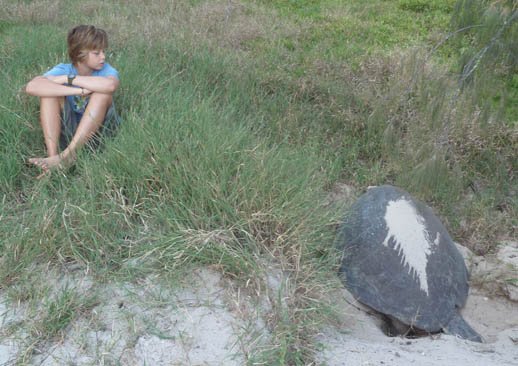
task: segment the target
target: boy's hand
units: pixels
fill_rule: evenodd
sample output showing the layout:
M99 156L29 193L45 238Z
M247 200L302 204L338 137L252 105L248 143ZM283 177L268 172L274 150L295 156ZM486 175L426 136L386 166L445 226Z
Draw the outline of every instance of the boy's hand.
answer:
M51 81L55 83L63 85L68 84L68 79L67 75L60 75L58 76L47 76L46 78ZM93 91L90 90L85 88L76 87L79 96L84 97L90 95Z
M90 90L85 88L80 88L80 94L81 92L80 96L83 97L85 97L91 94L92 93L94 92Z

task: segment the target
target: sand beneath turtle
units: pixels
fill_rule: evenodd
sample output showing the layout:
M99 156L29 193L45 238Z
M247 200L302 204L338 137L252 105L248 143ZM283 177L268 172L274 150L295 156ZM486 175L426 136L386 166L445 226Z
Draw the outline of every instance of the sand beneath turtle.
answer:
M139 283L118 283L96 288L100 301L87 316L79 316L72 321L63 337L38 346L36 351L24 364L43 365L97 365L110 364L133 365L247 365L254 360L254 355L271 340L264 319L269 311L267 303L259 308L243 296L236 295L235 287L215 270L204 268L193 272L184 286L169 291L157 277L150 277ZM488 259L477 257L461 248L472 274L473 285L462 315L484 338L485 344L474 343L443 334L414 339L385 336L379 326L379 317L357 303L344 288L335 297L343 310L340 324L328 328L316 337L321 346L315 358L317 365L335 366L408 365L505 366L518 365L518 302L514 301L517 282L508 280L518 278L518 243L504 243L498 253ZM7 302L7 293L0 293L0 365L14 365L20 359L29 339L27 330L17 329L14 325L35 314L22 304L15 306ZM82 291L91 291L93 285L85 276L68 276L53 279L56 289L65 283Z
M470 325L484 337L486 343L482 344L463 340L450 335L440 334L426 337L411 339L400 337L387 337L379 328L380 318L376 315L369 315L369 311L356 302L348 292L344 290L339 296L347 310L343 317L341 326L326 331L317 338L327 348L317 356L320 364L328 366L371 366L375 365L392 366L420 365L429 366L455 365L460 366L505 366L518 365L518 304L510 302L502 298L489 298L475 290L470 293L463 315Z

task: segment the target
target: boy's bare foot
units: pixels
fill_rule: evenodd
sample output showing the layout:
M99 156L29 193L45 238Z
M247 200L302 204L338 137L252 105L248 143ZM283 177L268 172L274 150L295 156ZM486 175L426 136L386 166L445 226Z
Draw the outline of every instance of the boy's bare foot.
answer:
M63 158L59 155L55 155L45 158L33 158L29 159L30 163L39 167L43 170L47 170L57 168L62 166L63 164Z
M60 155L55 155L45 158L33 158L29 159L29 163L41 168L42 172L36 179L41 179L41 178L50 176L51 171L56 169L60 169L68 166L72 164L74 159L72 158L71 153L66 156Z

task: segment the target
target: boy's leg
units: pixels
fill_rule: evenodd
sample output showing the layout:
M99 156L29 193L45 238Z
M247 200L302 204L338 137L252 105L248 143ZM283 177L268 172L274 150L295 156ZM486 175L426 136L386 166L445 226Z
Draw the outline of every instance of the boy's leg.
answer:
M64 98L62 97L42 97L40 100L40 120L47 150L48 156L58 155L59 151L58 149L61 130L61 109L63 108Z
M111 106L108 108L103 124L99 130L98 135L107 137L111 137L115 135L120 126L120 118L116 110L113 100Z
M73 107L73 101L65 99L65 103L61 113L61 132L59 146L60 151L63 151L69 144L71 142L79 124L76 114Z
M99 129L103 122L108 109L112 104L112 95L97 93L92 93L85 112L69 145L61 154L50 155L46 158L42 158L30 159L31 162L45 169L53 168L60 165L64 162L70 162L74 160L77 149L85 145ZM59 133L56 139L57 144L59 141ZM54 136L48 140L54 141ZM61 119L59 126L61 132Z
M87 107L74 135L71 142L61 154L60 158L65 161L74 159L76 151L90 141L91 138L95 135L102 125L108 110L112 104L113 99L111 94L92 93L90 97Z
M47 150L48 157L57 156L59 152L58 147L61 130L61 113L60 113L64 103L64 97L42 97L40 100L40 120ZM48 169L45 162L45 158L30 158L29 162L40 167L44 170L43 174L38 177L39 178L46 174Z

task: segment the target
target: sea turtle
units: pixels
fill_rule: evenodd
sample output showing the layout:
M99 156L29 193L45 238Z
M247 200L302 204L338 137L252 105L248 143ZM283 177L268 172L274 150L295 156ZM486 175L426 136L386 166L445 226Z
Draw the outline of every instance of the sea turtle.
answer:
M340 276L345 285L357 300L379 312L390 316L403 323L430 333L442 331L473 341L482 342L480 335L469 326L458 312L464 306L468 293L468 273L463 259L448 233L429 207L411 197L409 193L397 188L385 185L371 188L355 202L340 226L335 244L344 252L340 270Z

